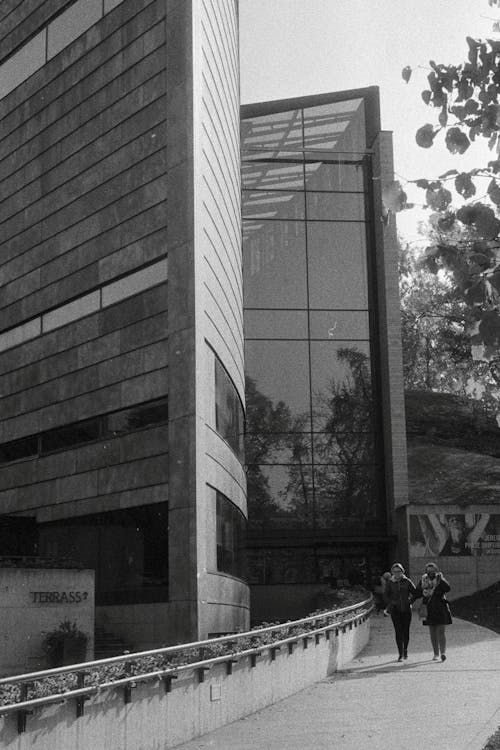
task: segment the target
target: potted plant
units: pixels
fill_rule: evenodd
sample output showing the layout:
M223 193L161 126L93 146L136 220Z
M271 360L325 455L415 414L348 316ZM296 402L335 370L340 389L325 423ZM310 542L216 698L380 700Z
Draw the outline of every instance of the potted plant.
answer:
M46 655L50 667L56 667L85 661L88 638L86 634L79 630L76 623L65 619L53 630L46 633L42 643L42 647Z

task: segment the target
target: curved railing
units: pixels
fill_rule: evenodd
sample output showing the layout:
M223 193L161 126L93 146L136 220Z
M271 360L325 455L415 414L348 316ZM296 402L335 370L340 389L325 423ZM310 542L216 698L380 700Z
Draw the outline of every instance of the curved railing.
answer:
M306 649L310 640L318 641L323 636L329 640L330 632L351 629L367 619L373 610L373 599L371 595L359 603L332 611L317 613L306 618L211 639L146 651L129 653L114 657L4 678L0 679L0 700L7 701L0 705L0 716L14 712L18 713L18 731L25 731L26 717L35 709L46 705L76 700L76 717L83 715L85 702L92 696L105 690L124 688L124 702L130 702L132 689L142 682L158 681L168 693L178 674L188 670L197 670L199 682L204 682L205 673L215 664L226 663L227 674L231 674L234 663L249 657L252 667L263 651L269 651L273 661L277 651L285 647L292 653L294 645L301 641Z

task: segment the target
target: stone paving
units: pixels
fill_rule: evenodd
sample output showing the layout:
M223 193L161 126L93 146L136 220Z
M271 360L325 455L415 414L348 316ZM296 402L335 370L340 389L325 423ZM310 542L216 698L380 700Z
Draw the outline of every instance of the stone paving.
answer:
M500 725L500 636L491 631L458 619L447 629L448 651L446 663L433 661L427 628L414 616L411 629L409 655L407 662L398 663L391 620L375 614L371 621L371 639L364 651L341 672L276 704L181 746L177 750L365 750L482 750L487 739Z

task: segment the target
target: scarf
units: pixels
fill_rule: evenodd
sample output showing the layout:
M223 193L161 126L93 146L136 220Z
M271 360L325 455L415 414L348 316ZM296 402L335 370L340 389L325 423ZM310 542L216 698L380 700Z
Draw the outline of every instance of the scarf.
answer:
M424 573L421 579L421 584L423 599L428 600L433 594L437 584L437 579L435 576L432 580L427 573Z

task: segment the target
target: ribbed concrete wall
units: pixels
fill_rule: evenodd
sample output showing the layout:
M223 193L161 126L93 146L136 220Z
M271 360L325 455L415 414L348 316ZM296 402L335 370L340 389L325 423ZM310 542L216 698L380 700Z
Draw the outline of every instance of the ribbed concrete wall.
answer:
M202 95L197 102L195 141L195 215L200 219L195 228L198 309L197 366L197 402L204 424L199 436L201 449L198 454L199 496L206 498L198 507L198 545L200 573L200 636L224 631L224 623L229 618L237 629L248 625L249 597L247 587L230 576L217 574L214 540L216 530L215 515L215 489L221 492L246 514L246 481L241 462L215 429L214 368L214 352L223 364L244 404L243 325L239 135L239 75L237 3L233 0L201 0L195 4L195 33L199 41L199 55L195 57L195 84Z

